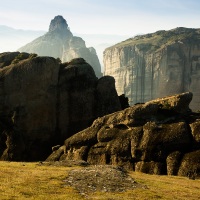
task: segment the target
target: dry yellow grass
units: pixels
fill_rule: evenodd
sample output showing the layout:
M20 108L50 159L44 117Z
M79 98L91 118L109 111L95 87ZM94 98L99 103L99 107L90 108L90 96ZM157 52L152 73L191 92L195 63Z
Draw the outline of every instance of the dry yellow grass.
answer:
M69 171L78 167L50 166L41 166L36 163L26 163L4 162L0 162L0 200L7 199L32 199L43 200L47 199L49 200L53 199L57 200L60 199L64 200L95 199L115 200L148 199L178 199L182 200L187 199L196 200L200 198L200 180L189 180L188 178L184 177L163 176L149 175L140 173L130 172L130 175L139 183L146 185L146 187L142 188L138 188L121 193L114 193L102 192L90 193L86 196L83 196L74 189L66 185L64 181L66 178Z
M38 166L37 163L26 163L4 162L0 162L0 199L33 199L44 200L49 199L47 200L54 199L56 200L61 199L82 199L80 195L76 191L69 187L65 186L63 181L66 177L68 168L63 167L43 166Z

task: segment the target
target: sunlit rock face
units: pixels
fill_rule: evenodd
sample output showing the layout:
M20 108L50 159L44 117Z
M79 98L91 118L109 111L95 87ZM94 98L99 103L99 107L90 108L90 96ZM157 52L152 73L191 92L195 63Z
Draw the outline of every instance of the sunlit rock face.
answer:
M159 31L155 33L144 35L134 37L108 48L104 52L104 64L105 70L104 74L113 76L116 81L116 88L119 95L124 94L128 97L131 105L140 102L145 102L155 98L190 91L195 95L190 105L193 110L200 110L200 89L199 91L200 83L200 38L199 40L200 33L200 29L177 28L169 31Z
M20 52L36 53L40 56L51 56L55 58L60 58L63 62L67 62L74 58L84 58L93 68L97 77L102 77L101 68L98 57L95 50L91 52L90 48L86 48L85 42L82 38L74 36L70 30L68 25L65 19L61 16L57 16L53 19L52 19L49 27L49 31L44 35L27 44L19 49Z
M97 165L105 165L105 164L122 166L127 169L145 173L161 175L171 175L188 176L193 179L200 176L200 135L199 131L200 125L200 113L191 112L189 105L192 99L192 93L188 92L180 94L156 99L143 104L138 104L117 112L97 118L90 127L75 134L71 137L65 140L64 145L59 147L48 157L46 161L82 160L86 161L90 164Z

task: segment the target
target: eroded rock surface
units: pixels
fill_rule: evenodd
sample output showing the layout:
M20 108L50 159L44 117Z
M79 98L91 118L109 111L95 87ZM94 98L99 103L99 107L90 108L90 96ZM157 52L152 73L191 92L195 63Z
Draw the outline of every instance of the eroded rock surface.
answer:
M60 144L63 140L77 132L88 127L92 124L93 120L100 116L117 111L121 109L119 100L115 88L115 82L113 78L109 77L97 78L93 69L83 58L75 59L67 63L60 64L58 60L51 57L38 57L34 54L14 52L0 54L0 146L0 160L12 160L23 161L43 160L51 153L51 147ZM108 96L103 96L105 94Z
M91 164L108 164L122 166L128 169L153 174L159 174L180 175L187 176L191 171L200 174L199 153L200 149L199 134L199 128L200 114L191 112L189 108L189 104L192 99L192 95L190 92L154 100L143 104L138 104L121 111L116 112L96 119L90 127L80 132L65 140L64 146L62 146L58 151L59 153L56 157L56 152L54 152L49 156L47 160L66 160L70 159L75 160L84 160Z

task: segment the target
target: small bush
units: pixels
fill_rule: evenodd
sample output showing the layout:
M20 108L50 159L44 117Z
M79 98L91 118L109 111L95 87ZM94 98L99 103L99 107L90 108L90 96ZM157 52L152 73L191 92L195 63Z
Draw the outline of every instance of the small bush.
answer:
M38 55L34 53L31 53L29 56L30 59L37 57Z
M31 53L30 55L27 53L22 53L18 54L12 62L12 64L16 64L20 62L22 60L24 60L30 57ZM35 54L36 56L38 55L36 54Z

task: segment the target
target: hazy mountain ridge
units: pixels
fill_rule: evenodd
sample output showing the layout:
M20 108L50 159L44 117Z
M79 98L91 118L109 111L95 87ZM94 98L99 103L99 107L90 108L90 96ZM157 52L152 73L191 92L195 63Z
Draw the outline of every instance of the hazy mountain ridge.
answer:
M97 77L101 77L102 75L101 70L101 66L98 57L94 48L86 47L85 42L81 37L74 36L70 30L66 20L61 16L59 15L54 17L55 18L51 20L49 27L49 29L47 33L22 47L18 49L21 52L35 53L39 55L40 56L51 56L55 58L59 58L63 62L68 62L72 59L77 58L84 58L93 68Z
M0 25L0 52L11 51L13 51L17 50L20 46L24 45L29 42L45 33L45 31L37 31L29 30L15 29L4 25Z
M31 42L37 38L45 34L48 31L40 30L36 31L30 30L17 29L3 25L0 25L0 52L13 51L15 51L24 45ZM74 35L83 38L85 41L86 46L89 47L93 46L96 50L96 52L99 58L100 63L103 69L103 52L106 48L111 46L117 43L130 37L130 35L120 35L100 34L88 34L76 33L75 31Z

